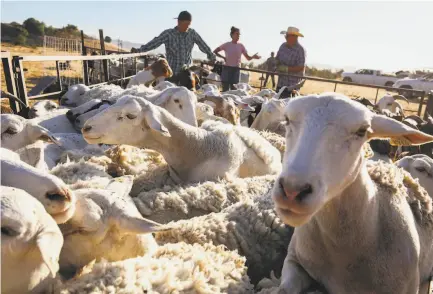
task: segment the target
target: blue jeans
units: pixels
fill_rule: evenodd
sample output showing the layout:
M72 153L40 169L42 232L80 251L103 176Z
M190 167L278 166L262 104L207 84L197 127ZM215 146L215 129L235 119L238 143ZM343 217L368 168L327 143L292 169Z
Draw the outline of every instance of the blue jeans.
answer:
M239 83L240 75L240 69L236 68L228 67L223 67L221 77L222 84L223 88L223 92L232 89L234 89L234 84L235 84Z

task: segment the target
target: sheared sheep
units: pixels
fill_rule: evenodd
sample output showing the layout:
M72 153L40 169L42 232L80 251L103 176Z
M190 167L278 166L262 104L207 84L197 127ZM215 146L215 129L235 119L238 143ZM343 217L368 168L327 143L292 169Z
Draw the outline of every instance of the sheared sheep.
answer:
M286 128L286 149L282 172L275 184L272 196L279 216L287 224L295 227L283 268L280 289L280 293L302 293L316 283L322 284L327 293L359 293L363 292L418 293L419 287L424 291L433 272L433 226L432 199L418 183L405 171L392 164L366 161L361 151L364 143L373 138L389 138L392 145L415 145L433 141L433 137L408 127L401 123L381 115L374 114L364 106L336 93L317 96L313 95L291 99L285 110Z
M156 79L161 77L166 78L172 77L173 73L166 59L160 58L157 60L148 67L142 71L138 72L133 78L131 78L127 86L129 88L135 85L145 85L149 84Z
M89 101L93 99L97 99L106 98L110 97L116 94L122 93L124 90L119 86L111 84L109 85L102 85L91 88L83 84L77 84L69 87L67 92L61 97L60 101L60 105L72 107L76 107Z
M220 96L205 96L205 97L198 100L200 102L211 102L215 105L214 107L214 111L215 115L219 116L228 120L231 124L240 126L240 111L236 105L235 105L234 101L230 99L226 99Z
M56 223L53 219L45 210L40 202L23 190L5 186L1 186L2 195L0 199L1 207L1 292L6 294L27 293L41 293L47 286L51 284L59 268L58 259L63 243L63 237Z
M388 93L384 96L376 103L375 108L376 109L381 113L386 114L388 110L389 111L391 115L398 115L403 117L404 119L404 110L400 103L395 99L400 99L404 100L408 103L409 103L407 99L404 96L400 95L392 95Z
M1 175L1 181L2 185L18 188L25 191L37 199L42 203L49 214L55 219L57 223L62 223L66 221L71 217L75 210L75 197L71 190L58 178L43 171L37 169L9 154L14 152L0 147Z
M241 201L248 200L267 193L271 188L274 182L275 176L270 175L266 176L246 178L242 179L238 178L231 181L206 182L189 185L166 186L162 188L149 191L141 192L138 196L133 198L136 205L141 214L145 217L160 223L166 223L183 219L188 219L213 212L219 212L223 209L233 204Z
M28 115L29 119L41 116L48 114L47 113L59 108L59 106L54 102L50 100L43 100L37 102L30 107Z
M170 230L155 233L155 238L158 244L185 242L191 244L202 244L211 243L215 245L224 245L230 250L236 250L242 255L246 257L246 264L248 268L248 274L254 284L266 277L273 271L280 274L287 251L293 229L287 226L277 217L270 193L272 189L268 192L251 199L246 199L225 208L219 212L169 223L164 226Z
M433 159L423 154L416 154L418 155L407 156L395 162L397 166L402 168L409 172L414 179L418 179L421 186L428 192L431 197L433 197Z
M291 98L287 98L285 99L271 99L263 103L260 111L256 117L251 125L251 128L261 131L266 130L285 136L285 130L282 124L284 121L284 110Z
M210 244L201 245L197 244L191 245L183 243L176 244L166 244L158 248L153 256L147 256L128 259L121 261L109 263L105 261L96 264L87 272L78 277L64 283L57 283L54 293L70 294L75 293L159 293L163 294L178 293L254 293L253 288L246 273L245 258L233 251L227 251L221 246L214 246Z
M53 133L77 133L73 126L67 118L66 113L70 110L66 109L58 109L48 112L44 115L33 118L28 120L29 123L37 124L47 129Z
M279 173L281 166L281 157L279 151L257 133L244 127L237 127L212 121L207 121L199 128L191 126L174 117L166 110L143 99L123 97L114 105L88 120L83 129L83 134L86 141L90 143L125 144L143 148L149 148L161 153L169 165L170 175L177 183L195 182L233 176L246 177Z
M132 176L123 176L110 181L104 189L79 189L75 191L77 199L75 213L66 223L59 225L64 237L64 244L60 256L60 273L66 277L73 276L79 270L93 260L99 261L103 258L109 261L116 261L154 253L157 245L151 233L161 228L158 223L142 218L129 195L133 181Z
M163 81L159 83L152 88L159 91L161 91L167 88L176 86L176 85L168 81Z
M60 143L51 132L37 124L31 123L27 120L18 115L10 114L1 114L1 146L14 151L33 143L34 143L38 140L50 141L56 144L60 145Z

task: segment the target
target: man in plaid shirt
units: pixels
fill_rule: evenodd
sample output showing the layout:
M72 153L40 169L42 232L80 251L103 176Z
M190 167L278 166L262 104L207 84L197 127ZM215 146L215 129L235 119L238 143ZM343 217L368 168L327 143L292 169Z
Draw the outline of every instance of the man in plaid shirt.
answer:
M142 52L146 52L156 48L163 44L165 45L166 54L167 60L173 72L173 76L179 73L183 65L188 65L192 64L192 57L191 55L194 44L197 44L200 50L207 55L208 59L212 61L215 61L215 56L211 49L194 29L189 28L192 18L190 13L186 11L182 11L178 17L178 25L174 28L168 29L164 31L158 36L145 45L141 46L140 51Z
M287 31L282 31L281 34L285 34L286 42L281 45L279 49L276 57L278 65L277 70L279 72L295 75L300 76L298 77L286 76L280 75L278 81L277 90L276 88L277 93L283 86L291 86L297 84L305 73L305 66L306 52L302 45L298 41L298 37L303 37L298 28L293 27L289 27ZM288 97L289 93L285 91L281 94L280 98Z

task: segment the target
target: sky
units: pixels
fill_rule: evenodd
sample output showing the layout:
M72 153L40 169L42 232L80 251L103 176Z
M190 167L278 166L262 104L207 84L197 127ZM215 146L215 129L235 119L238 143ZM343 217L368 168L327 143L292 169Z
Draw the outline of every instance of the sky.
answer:
M244 1L240 2L214 1L187 2L183 1L131 1L55 1L1 1L1 22L21 22L30 17L33 17L55 27L61 27L70 24L76 25L87 34L97 36L99 29L104 29L104 34L116 39L144 44L163 31L176 25L175 17L183 10L188 10L192 15L192 26L202 37L213 50L221 44L230 40L229 33L231 25L241 28L241 40L250 54L259 53L263 61L285 41L279 31L286 30L288 26L297 26L305 36L299 40L307 51L306 63L312 65L328 65L339 68L347 67L380 69L386 71L419 68L433 68L433 25L432 20L433 2L367 2L305 2Z

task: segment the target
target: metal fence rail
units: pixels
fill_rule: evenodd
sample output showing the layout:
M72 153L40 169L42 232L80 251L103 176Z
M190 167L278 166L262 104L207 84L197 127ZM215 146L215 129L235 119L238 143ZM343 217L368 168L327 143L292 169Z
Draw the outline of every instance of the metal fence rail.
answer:
M386 86L382 86L367 84L360 84L351 82L328 79L309 76L302 76L291 74L278 72L274 72L256 69L252 69L240 67L236 67L224 65L220 65L223 67L235 68L244 71L260 73L262 78L267 74L271 74L277 76L285 76L301 78L306 80L317 81L327 83L334 83L334 93L337 89L337 85L348 85L361 87L368 88L373 88L377 89L375 99L375 104L377 103L378 95L381 89L398 93L399 89L391 87ZM421 90L404 89L406 92L411 93L420 97L419 107L417 112L418 116L421 116L422 108L425 103L424 102L426 96L426 92ZM206 65L212 66L215 64L208 62L200 62L201 66ZM261 79L260 87L255 87L261 90L264 88L263 81L265 79ZM202 80L202 73L200 73L200 80Z

